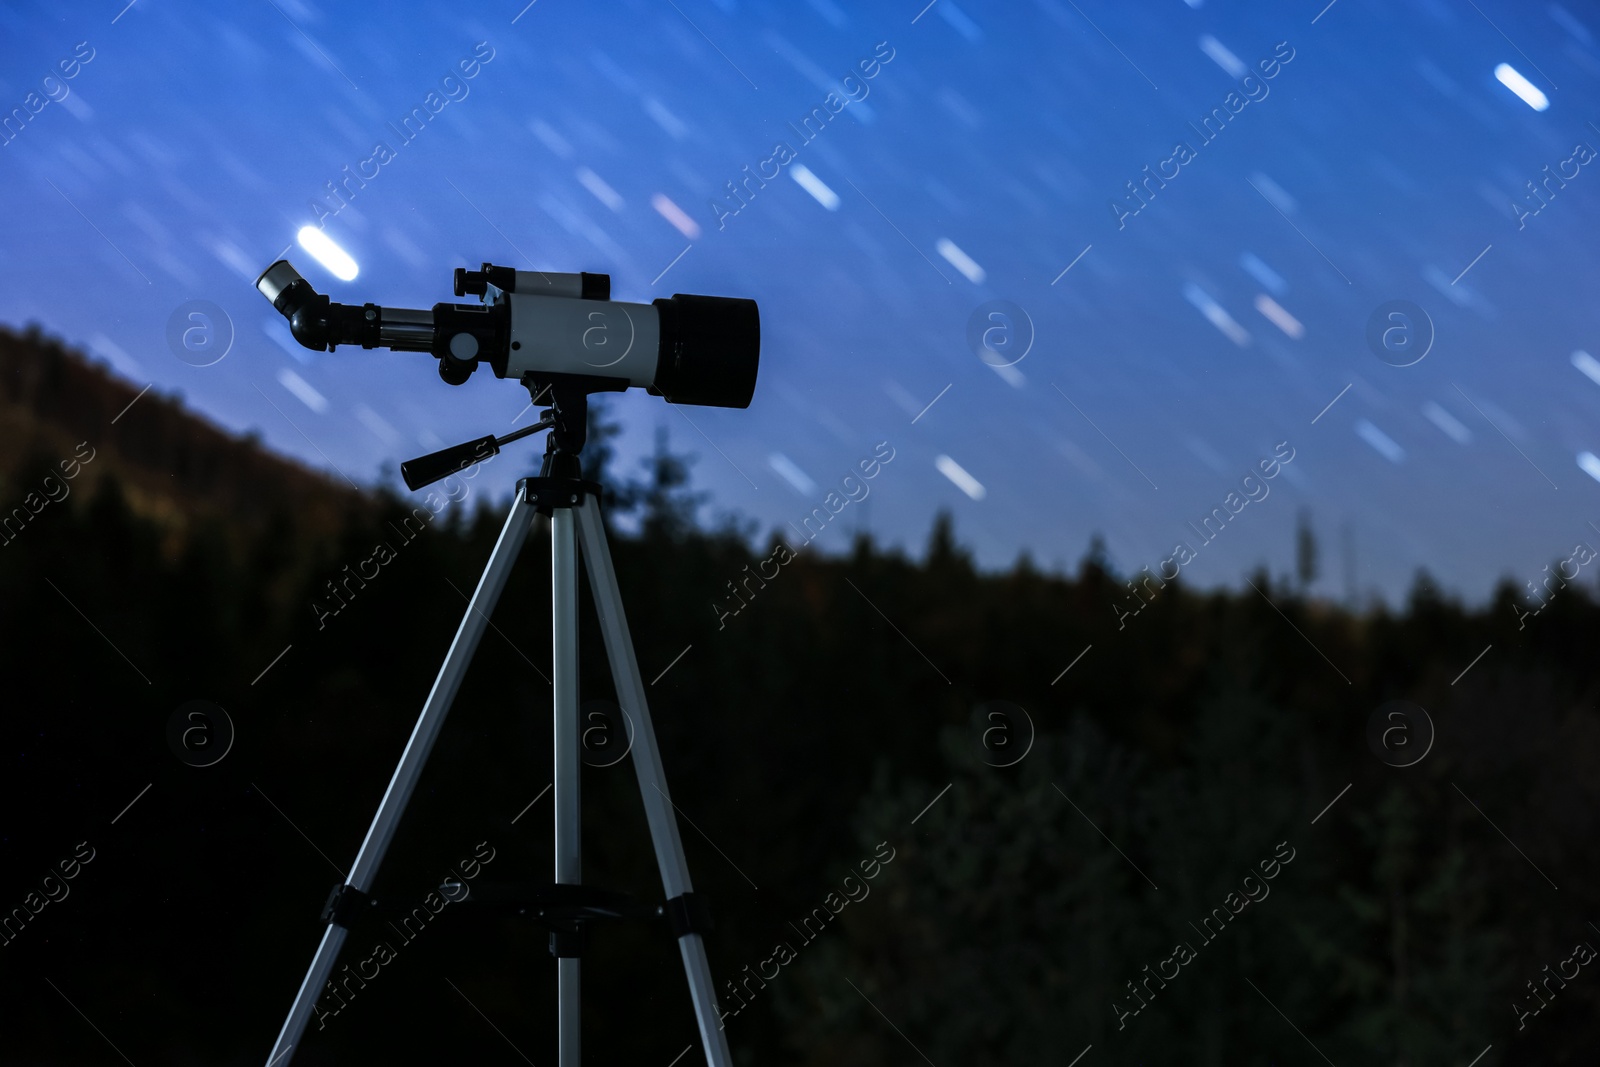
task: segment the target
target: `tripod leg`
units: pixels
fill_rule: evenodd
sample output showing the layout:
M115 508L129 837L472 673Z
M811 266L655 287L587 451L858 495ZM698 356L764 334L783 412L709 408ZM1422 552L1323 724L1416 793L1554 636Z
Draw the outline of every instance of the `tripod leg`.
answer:
M352 868L347 885L363 893L368 892L483 633L537 513L521 486L465 615ZM291 1050L300 1042L320 994L333 971L348 931L336 922L329 925L268 1060L269 1067L289 1067Z
M552 512L552 600L553 620L555 882L575 885L581 881L578 674L577 547L572 509L561 507ZM580 961L578 955L558 956L558 1064L562 1067L579 1067L581 1060ZM578 949L563 946L562 952Z
M633 759L665 893L669 900L693 890L629 630L627 624L597 500L587 496L575 510L583 557L600 621L619 701L634 720ZM703 941L698 932L682 933L678 942L709 1067L731 1067L731 1058L717 1012L717 1000Z

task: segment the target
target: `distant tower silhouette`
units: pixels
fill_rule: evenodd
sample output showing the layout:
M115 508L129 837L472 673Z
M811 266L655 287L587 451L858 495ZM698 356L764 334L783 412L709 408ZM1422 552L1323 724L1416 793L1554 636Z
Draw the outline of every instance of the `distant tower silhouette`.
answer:
M1309 509L1302 508L1298 514L1295 541L1295 556L1296 576L1302 597L1308 595L1311 586L1318 576L1318 550Z
M1348 607L1352 610L1358 609L1358 589L1356 548L1353 525L1347 521L1343 524L1341 533L1345 596Z

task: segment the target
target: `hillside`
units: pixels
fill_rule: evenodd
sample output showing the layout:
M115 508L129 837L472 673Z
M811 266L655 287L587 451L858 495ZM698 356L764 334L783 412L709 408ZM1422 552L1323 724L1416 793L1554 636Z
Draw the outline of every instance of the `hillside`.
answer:
M0 487L6 491L0 501L9 510L21 505L26 493L39 488L37 479L21 480L25 469L59 468L61 461L93 455L73 480L70 491L91 490L103 477L115 477L135 512L152 519L178 541L199 521L213 518L235 533L259 531L276 511L288 514L301 530L328 534L339 528L349 510L371 509L372 500L286 457L267 451L253 437L231 434L185 406L180 399L125 381L102 364L31 327L18 332L0 326Z

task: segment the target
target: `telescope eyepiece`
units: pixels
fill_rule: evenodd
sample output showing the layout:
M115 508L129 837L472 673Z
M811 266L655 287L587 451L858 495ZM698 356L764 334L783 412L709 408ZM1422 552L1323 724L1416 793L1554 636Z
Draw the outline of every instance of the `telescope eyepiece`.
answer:
M278 260L257 279L256 287L290 323L291 333L304 347L320 351L331 350L329 316L330 300L326 295L318 294L306 280L285 260Z
M278 310L283 311L280 301L285 293L297 282L304 283L304 279L287 260L279 260L272 264L258 277L255 286Z

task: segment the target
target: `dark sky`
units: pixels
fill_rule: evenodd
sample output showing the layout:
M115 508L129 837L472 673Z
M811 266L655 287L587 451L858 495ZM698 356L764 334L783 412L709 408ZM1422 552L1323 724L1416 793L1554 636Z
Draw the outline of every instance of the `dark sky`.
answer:
M35 322L230 427L363 484L414 454L512 426L527 396L484 370L452 390L423 354L303 351L250 283L282 252L334 300L420 307L451 299L451 269L481 263L611 274L616 299L646 301L681 291L758 300L765 342L756 398L749 410L675 409L637 391L614 402L629 470L664 425L720 508L787 530L885 439L896 457L816 543L837 552L858 525L919 552L935 511L946 507L984 565L1005 566L1025 547L1041 565L1074 566L1098 530L1120 570L1156 567L1185 540L1190 580L1234 584L1259 561L1289 571L1296 514L1308 510L1322 543L1321 593L1400 594L1419 565L1475 600L1502 574L1527 581L1581 540L1600 543L1600 459L1600 361L1600 320L1593 303L1600 139L1600 13L1589 6L1483 0L952 4L675 2L319 5L290 0L222 6L141 0L131 5L8 4L0 13L0 107L20 108L1 146L0 322ZM382 142L388 159L322 227L361 267L341 282L294 242L326 184L362 167ZM1192 529L1284 441L1293 455L1209 544ZM782 141L794 157L734 215L712 203ZM227 355L168 342L195 300L216 306ZM1021 310L998 354L973 347L993 300ZM1422 311L1398 323L1387 360L1368 341L1369 321L1394 300ZM790 128L832 93L849 100L808 143ZM482 474L505 490L536 451L523 444ZM438 111L407 141L391 126L433 94ZM1505 63L1545 96L1539 111L1495 76Z

